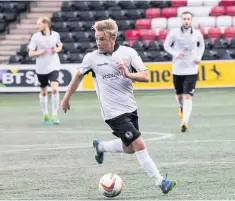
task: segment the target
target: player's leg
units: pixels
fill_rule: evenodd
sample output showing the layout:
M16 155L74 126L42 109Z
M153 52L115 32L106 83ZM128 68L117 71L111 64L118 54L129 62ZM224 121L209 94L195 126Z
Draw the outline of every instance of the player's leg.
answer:
M164 193L168 193L175 185L175 182L165 179L161 176L158 169L153 161L149 155L145 144L143 140L139 131L135 128L134 123L138 128L138 117L136 120L135 114L127 114L129 115L124 115L120 118L119 118L114 121L106 121L114 131L115 135L121 138L116 140L108 141L104 142L100 142L97 147L98 151L101 153L103 158L103 152L116 152L135 153L138 160L143 169L148 173L148 175L154 179L157 185L159 185ZM119 149L114 149L117 148Z
M173 75L173 81L176 94L176 100L179 105L178 111L178 115L180 118L181 120L183 117L183 84L184 76L180 75Z
M181 125L181 131L184 132L187 130L188 126L188 124L192 110L192 101L194 93L197 80L198 75L187 75L184 82L184 86L183 93L184 93L183 97L184 101L183 108L183 117Z
M59 84L58 79L59 75L59 71L54 71L49 74L49 78L51 85L52 91L51 96L52 112L52 120L54 124L58 124L60 123L58 117L59 104L60 100L59 91Z
M47 91L48 79L48 75L46 74L37 74L38 80L40 84L40 89L41 87L39 97L41 109L43 114L43 120L45 124L49 124L49 120L48 105L48 95Z

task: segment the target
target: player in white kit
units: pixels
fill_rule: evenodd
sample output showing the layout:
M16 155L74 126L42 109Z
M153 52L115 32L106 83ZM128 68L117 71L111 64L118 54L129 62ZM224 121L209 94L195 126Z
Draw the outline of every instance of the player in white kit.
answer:
M139 130L137 109L137 105L133 93L132 81L148 82L149 78L148 71L141 59L135 50L129 47L119 45L116 41L118 30L116 22L110 19L96 22L94 26L96 42L99 49L87 54L86 54L81 65L78 67L78 71L70 84L61 104L64 111L66 112L70 107L69 101L71 96L76 90L81 82L85 74L92 72L93 78L96 88L97 95L100 102L102 114L106 123L108 124L113 131L113 134L119 138L117 140L105 141L94 140L93 145L96 151L95 159L99 164L103 164L104 152L118 153L122 152L131 154L135 154L139 162L142 167L161 189L163 193L167 194L176 184L176 182L163 177L160 173L154 162L148 153L147 148L142 138Z
M181 125L181 131L184 132L187 130L190 116L192 109L192 101L198 76L198 65L200 64L205 48L204 40L202 35L200 31L192 28L192 14L187 11L182 13L181 18L182 22L182 26L171 31L168 35L165 41L164 46L165 50L173 56L173 70L172 68L173 76L173 80L176 93L176 98L179 104L179 116L182 120Z
M38 27L39 31L33 35L30 42L28 46L29 52L29 57L36 57L36 72L38 79L41 88L39 97L40 101L41 108L43 115L43 119L45 124L50 124L50 119L48 111L48 96L47 87L50 83L52 90L51 98L52 108L52 115L51 119L54 124L59 124L58 113L60 99L59 98L59 84L58 80L60 68L60 62L58 54L62 49L63 45L60 40L60 36L59 33L50 30L50 19L47 17L40 17L37 22Z

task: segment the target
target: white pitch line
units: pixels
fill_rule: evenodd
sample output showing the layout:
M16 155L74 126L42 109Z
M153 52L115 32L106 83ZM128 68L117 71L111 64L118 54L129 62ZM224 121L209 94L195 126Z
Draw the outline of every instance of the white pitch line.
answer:
M92 145L90 144L84 144L79 143L81 144L56 144L51 144L51 146L58 146L56 147L37 147L39 146L43 146L43 144L39 145L28 145L32 148L15 149L9 150L4 150L0 151L2 153L22 152L33 151L44 151L48 150L48 151L52 150L56 150L75 149L79 149L88 148L92 148ZM156 141L169 138L173 136L173 135L169 133L153 132L143 132L143 133L151 135L160 135L160 137L156 137L147 139L145 141L149 142L154 141ZM80 133L106 133L111 131L75 131L73 129L72 132ZM44 132L48 133L48 131L38 131L39 133ZM64 132L71 132L71 131L61 131ZM17 146L25 146L23 145L14 145ZM6 145L9 146L15 146L13 145ZM47 143L46 146L49 146ZM25 145L26 147L28 146L26 145ZM18 132L17 130L16 133ZM20 133L22 133L21 131Z

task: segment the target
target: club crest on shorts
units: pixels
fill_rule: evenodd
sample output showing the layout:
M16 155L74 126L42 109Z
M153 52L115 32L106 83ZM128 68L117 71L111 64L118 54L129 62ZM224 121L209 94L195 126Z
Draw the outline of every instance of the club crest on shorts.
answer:
M133 137L133 133L129 131L125 133L125 137L128 139L132 139Z

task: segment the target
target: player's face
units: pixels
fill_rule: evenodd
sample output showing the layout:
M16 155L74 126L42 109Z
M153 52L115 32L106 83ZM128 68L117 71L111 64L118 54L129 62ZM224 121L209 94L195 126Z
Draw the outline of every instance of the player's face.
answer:
M46 28L46 24L41 22L39 19L37 22L37 26L39 31L44 31Z
M192 24L192 18L191 14L184 14L184 16L183 14L181 18L183 27L186 29L190 28Z
M112 51L113 46L115 42L108 34L104 34L106 33L102 31L97 31L96 30L95 35L97 46L100 51L106 53L104 52L108 52Z

